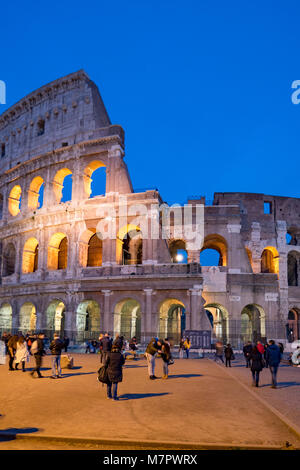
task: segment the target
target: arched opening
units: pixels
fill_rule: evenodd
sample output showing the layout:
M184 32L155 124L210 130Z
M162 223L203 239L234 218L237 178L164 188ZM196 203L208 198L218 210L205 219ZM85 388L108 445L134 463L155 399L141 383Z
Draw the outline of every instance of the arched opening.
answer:
M246 247L245 249L248 257L251 269L253 269L252 266L252 254L251 250Z
M10 192L10 194L8 200L8 208L9 212L12 216L16 216L20 213L20 209L21 199L22 190L20 185L15 185Z
M10 243L5 247L3 255L3 277L8 276L9 276L15 273L16 254L16 250L14 244Z
M67 268L68 260L68 241L66 235L63 233L56 233L51 237L48 248L48 269L53 270L59 270Z
M57 172L53 181L53 188L55 195L55 196L57 203L66 202L71 200L72 198L72 171L67 168L63 168Z
M56 299L51 301L46 310L47 326L48 333L51 337L55 331L62 336L64 334L65 326L65 305L60 299Z
M226 344L229 340L229 326L228 321L229 319L228 312L223 305L216 303L212 303L205 305L204 308L211 324L212 328L212 335L217 341L221 341Z
M212 234L205 237L203 246L200 255L200 264L203 266L227 266L227 243L225 239L221 236L217 234Z
M0 328L1 334L5 331L10 332L12 327L12 308L10 304L8 303L3 303L0 308Z
M287 264L288 282L288 286L299 286L300 262L300 253L294 251L288 253Z
M34 238L29 238L26 242L24 246L23 252L22 271L24 273L31 273L36 271L38 267L38 246L39 248L38 241Z
M159 337L163 339L167 337L175 343L173 344L179 344L181 338L186 327L186 309L184 304L180 301L174 298L170 298L163 301L160 306L159 311L159 331L158 333Z
M84 171L84 190L88 198L92 198L96 196L105 196L106 192L106 168L104 163L100 161L96 160L91 162L87 166Z
M40 209L43 205L44 183L43 177L37 176L32 181L29 188L28 193L28 208L33 210L36 209Z
M96 301L92 300L85 300L79 304L76 313L77 340L82 341L86 339L97 339L99 335L101 323L100 320L100 309L99 305Z
M287 338L290 343L291 343L300 339L300 310L296 308L294 308L289 311L288 316L288 322L286 326L287 332Z
M188 260L188 257L186 249L186 243L184 240L178 239L176 240L171 240L169 243L169 249L172 263L186 264Z
M274 273L278 275L279 271L279 254L276 248L269 246L264 249L262 253L261 260L261 273Z
M261 341L265 341L266 337L265 322L265 313L262 307L256 304L249 304L242 309L241 316L241 341L244 343L248 341L254 342Z
M33 303L29 302L25 302L22 306L20 310L19 319L19 329L24 335L27 331L31 331L34 332L36 329L36 308Z
M114 310L114 335L118 334L123 335L126 340L130 340L134 335L139 343L141 340L141 310L140 303L134 299L125 299L117 303Z
M45 130L45 121L42 119L40 119L37 124L37 136L40 136L44 134Z
M88 267L92 267L101 266L102 264L102 243L101 234L97 233L95 233L90 239L88 244L87 265Z
M140 228L136 226L128 224L128 225L121 229L118 234L117 239L117 253L116 255L118 263L124 265L133 265L142 264L143 256L143 243L142 234Z

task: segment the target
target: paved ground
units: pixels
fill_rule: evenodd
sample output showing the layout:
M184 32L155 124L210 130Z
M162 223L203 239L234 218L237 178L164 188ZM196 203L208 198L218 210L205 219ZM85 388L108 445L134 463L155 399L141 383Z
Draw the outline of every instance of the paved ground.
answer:
M117 449L142 448L177 449L186 448L243 447L284 448L287 441L300 450L300 430L298 437L292 429L300 428L300 405L299 401L300 369L283 365L279 370L279 389L270 389L270 374L267 369L262 372L260 389L252 388L249 369L245 369L243 359L234 362L231 369L215 363L209 358L176 360L174 365L170 367L170 376L168 380L149 381L145 359L136 362L128 361L124 371L124 379L119 389L120 402L113 402L106 399L105 389L96 379L100 356L79 354L75 357L75 368L71 370L63 369L64 379L51 380L50 356L46 356L43 366L44 379L32 379L29 374L18 371L10 372L7 365L0 367L0 414L0 430L16 434L24 439L10 440L0 439L0 449ZM156 375L162 377L162 361L158 359ZM33 366L32 358L28 368ZM57 443L52 439L61 438ZM52 438L40 440L47 436Z

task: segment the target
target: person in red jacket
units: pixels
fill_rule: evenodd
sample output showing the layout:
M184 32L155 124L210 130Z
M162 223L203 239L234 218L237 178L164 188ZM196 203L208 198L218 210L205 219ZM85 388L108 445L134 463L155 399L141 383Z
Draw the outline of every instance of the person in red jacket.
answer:
M263 356L265 349L263 345L260 341L257 341L257 349Z

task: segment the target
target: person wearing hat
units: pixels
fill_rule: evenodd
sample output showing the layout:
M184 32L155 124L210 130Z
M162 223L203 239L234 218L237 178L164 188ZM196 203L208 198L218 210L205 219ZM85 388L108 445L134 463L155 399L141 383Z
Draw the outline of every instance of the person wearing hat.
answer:
M155 371L155 357L158 352L161 352L161 343L157 337L153 337L149 343L146 349L145 353L148 365L148 371L149 377L152 381L153 380L157 378L154 373Z
M118 401L119 399L117 395L118 385L119 382L122 382L123 377L122 368L125 362L125 359L118 346L119 345L113 345L110 352L108 352L106 357L104 366L107 368L107 372L109 381L107 384L107 399L111 399L114 401Z

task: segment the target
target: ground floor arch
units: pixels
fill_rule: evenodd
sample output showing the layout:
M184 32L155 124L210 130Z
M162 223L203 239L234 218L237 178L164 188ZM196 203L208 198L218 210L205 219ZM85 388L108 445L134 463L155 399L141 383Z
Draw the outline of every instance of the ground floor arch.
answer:
M243 344L249 341L253 342L265 340L266 336L265 320L266 318L264 310L262 307L256 304L249 304L242 309L241 315L241 319L240 338Z
M6 331L8 332L11 330L12 326L12 308L10 304L11 303L3 303L0 308L0 332Z
M37 317L36 312L36 308L34 304L30 302L26 302L21 306L19 314L19 329L21 332L26 334L26 332L31 331L36 331L36 323Z
M225 344L225 343L229 342L229 317L227 309L223 305L219 303L209 303L204 306L204 308L211 324L212 328L212 334L214 339L221 341Z
M78 306L76 312L76 321L77 339L81 341L87 339L97 339L99 336L101 324L100 313L100 308L99 303L91 299L82 301Z
M294 307L289 310L288 315L286 327L286 331L287 341L292 342L300 339L300 309L295 307Z
M114 311L114 335L118 334L123 335L126 340L130 340L134 335L139 343L141 340L141 307L140 303L136 300L131 298L127 298L120 301L116 304Z
M168 338L175 344L179 344L181 338L186 327L186 308L183 302L175 298L169 298L161 302L159 309L159 327L158 336L163 339Z
M47 329L50 333L50 334L55 332L60 334L64 334L65 324L65 305L60 299L56 299L51 301L47 308L46 313L47 325Z

